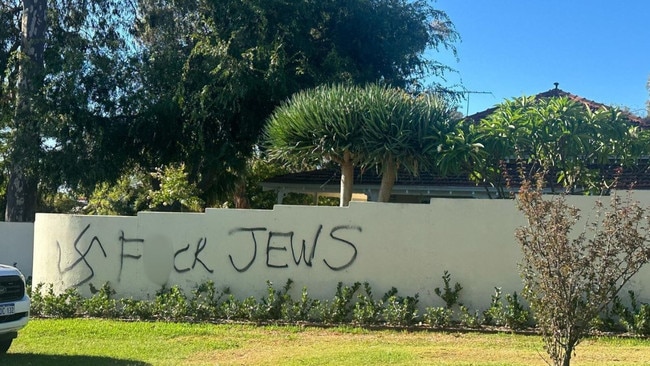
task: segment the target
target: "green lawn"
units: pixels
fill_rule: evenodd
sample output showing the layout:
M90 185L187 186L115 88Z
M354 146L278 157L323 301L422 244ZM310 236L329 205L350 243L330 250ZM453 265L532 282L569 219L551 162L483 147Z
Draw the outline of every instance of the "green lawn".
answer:
M408 332L387 330L373 331L351 328L315 328L238 325L227 325L145 322L128 322L93 319L50 320L33 319L15 341L8 354L0 359L0 365L208 365L495 365L544 365L542 343L540 337L520 335L440 332ZM587 340L578 346L573 365L650 365L650 339L601 338Z

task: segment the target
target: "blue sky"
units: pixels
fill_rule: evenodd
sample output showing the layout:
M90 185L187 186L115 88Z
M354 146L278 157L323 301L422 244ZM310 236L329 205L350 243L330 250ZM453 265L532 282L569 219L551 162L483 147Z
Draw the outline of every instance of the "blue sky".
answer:
M540 0L536 1L498 0L437 0L433 6L446 12L463 40L457 44L459 62L446 52L430 55L458 71L447 75L446 85L462 84L467 90L493 93L491 94L469 94L469 114L481 111L513 97L536 94L554 88L553 82L558 82L560 89L604 104L627 108L641 116L646 116L645 102L649 99L646 85L650 73L650 0L627 0L618 2L599 0ZM467 101L463 101L461 111L467 113Z

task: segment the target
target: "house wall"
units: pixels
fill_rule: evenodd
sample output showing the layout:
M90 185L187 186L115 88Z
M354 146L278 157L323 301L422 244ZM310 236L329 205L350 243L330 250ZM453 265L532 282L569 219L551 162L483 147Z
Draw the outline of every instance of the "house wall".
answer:
M14 223L0 222L0 264L16 265L22 272L26 276L30 276L32 272L33 243L34 223Z
M349 207L277 206L272 210L209 209L202 214L141 212L137 217L119 217L37 214L34 232L34 283L53 283L56 292L75 286L86 296L91 296L91 286L98 287L107 282L123 297L142 299L152 298L161 286L178 285L188 291L207 280L213 280L219 289L227 287L239 298L266 296L267 279L280 289L289 278L294 281L294 299L305 285L311 298L332 299L337 283L369 282L376 297L396 286L402 296L419 294L421 306L444 305L434 292L434 288L444 286L441 277L446 269L452 274L452 283L459 282L463 287L460 300L471 309L487 308L495 286L502 287L504 293L520 292L522 287L517 265L520 258L520 250L514 238L515 228L525 223L512 200L471 200L433 199L429 205L366 203L353 202ZM631 286L643 296L649 296L650 270L646 267L634 280ZM594 199L571 197L571 201L589 212ZM650 195L636 195L648 207Z

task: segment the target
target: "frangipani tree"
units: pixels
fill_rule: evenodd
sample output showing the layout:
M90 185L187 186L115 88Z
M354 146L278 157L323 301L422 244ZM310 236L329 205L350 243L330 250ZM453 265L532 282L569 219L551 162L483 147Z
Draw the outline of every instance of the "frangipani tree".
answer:
M274 112L266 127L266 138L270 155L281 160L311 166L331 161L341 165L341 206L348 206L352 193L354 166L377 168L383 176L378 201L388 202L399 168L402 166L414 174L425 168L433 168L435 164L435 155L446 142L448 131L452 125L452 112L444 102L432 96L426 95L415 97L401 90L375 84L370 84L364 87L336 85L320 87L298 93Z
M524 97L502 103L494 113L479 122L473 130L479 140L484 144L487 158L484 163L476 166L474 176L479 177L485 182L496 186L503 175L501 160L519 158L535 166L554 172L551 189L556 185L570 192L575 192L583 189L597 192L604 182L600 172L593 169L592 165L597 164L601 166L616 158L619 164L631 163L638 154L637 141L635 128L629 124L625 114L616 109L603 108L593 111L586 105L564 97L545 99L536 99L532 97Z

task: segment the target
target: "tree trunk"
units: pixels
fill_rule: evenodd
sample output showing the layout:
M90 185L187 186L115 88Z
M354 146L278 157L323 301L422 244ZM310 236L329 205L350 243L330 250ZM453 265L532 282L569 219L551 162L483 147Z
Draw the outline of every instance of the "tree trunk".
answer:
M351 153L346 150L344 154L343 162L342 160L341 165L341 170L340 193L340 207L344 207L349 205L352 197L352 192L354 177L354 166L352 160Z
M389 158L383 162L382 171L382 176L380 188L378 196L378 202L389 202L393 187L396 179L397 173L397 166L394 160Z
M563 348L564 354L562 358L562 366L570 366L571 359L574 352L575 348L579 342L580 336L576 335L570 335L566 341L567 343L562 346Z
M43 83L44 57L47 0L23 0L23 8L21 24L21 56L19 60L19 65L15 107L15 112L12 123L14 134L8 163L9 167L9 181L6 194L7 202L5 214L5 221L22 222L34 221L36 208L38 176L38 164L41 145L38 120L39 116L37 103L39 91Z
M234 197L235 208L242 209L250 209L250 202L246 194L246 178L241 178L236 184L235 188Z

